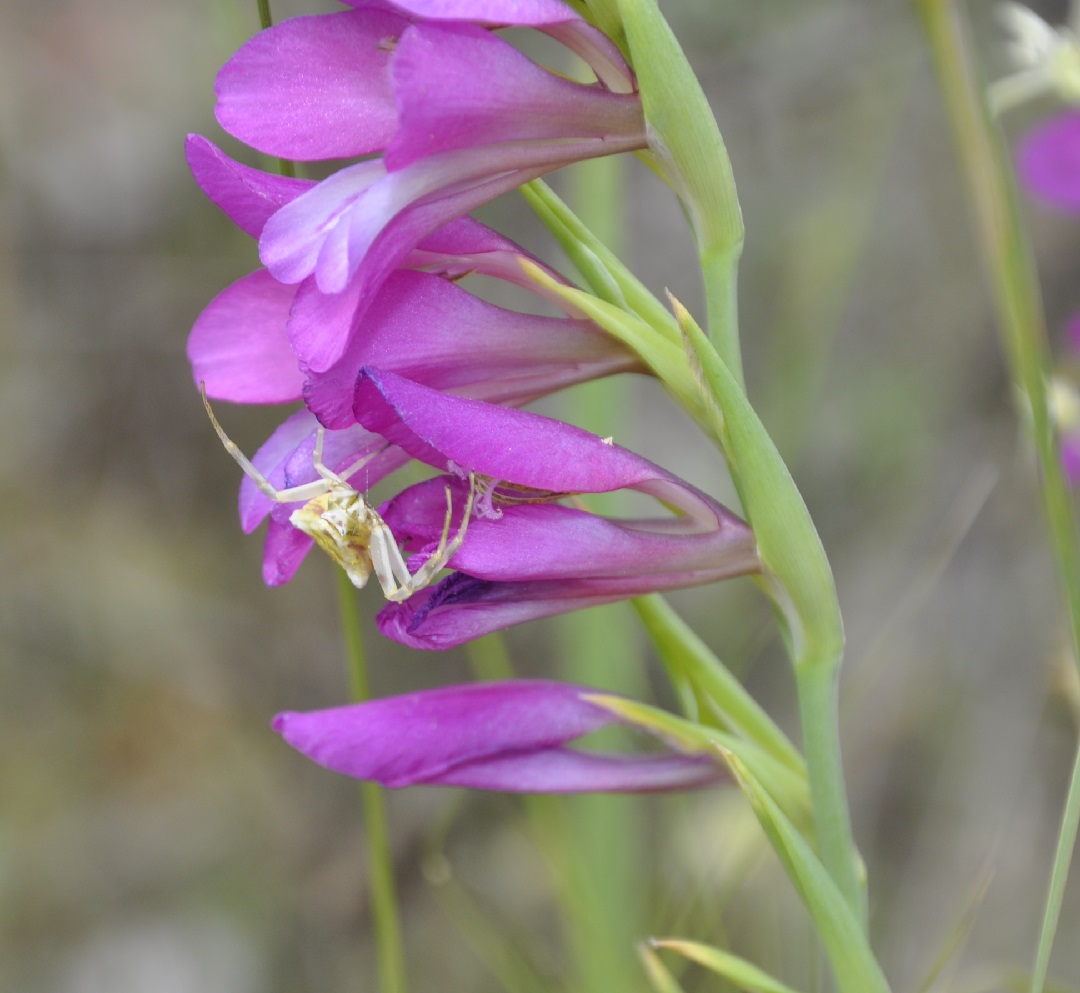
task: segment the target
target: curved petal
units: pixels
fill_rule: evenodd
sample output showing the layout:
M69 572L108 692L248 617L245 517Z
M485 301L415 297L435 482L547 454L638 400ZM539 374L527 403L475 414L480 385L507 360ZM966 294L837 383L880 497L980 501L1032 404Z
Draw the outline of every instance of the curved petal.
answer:
M357 383L355 413L359 422L430 465L457 474L464 468L502 481L543 490L571 493L606 492L622 488L635 488L680 507L706 531L717 527L719 505L698 490L635 453L561 421L528 412L448 395L375 368L363 369ZM724 522L742 524L735 516L722 508Z
M405 18L385 10L369 9L291 18L253 36L225 65L216 79L217 119L226 131L263 153L301 160L344 158L383 150L397 128L397 112L388 69L397 38L410 22Z
M1080 110L1060 114L1037 127L1025 137L1020 146L1018 168L1023 183L1030 191L1050 204L1070 212L1080 212Z
M338 171L280 209L267 221L260 238L260 256L265 266L276 278L285 283L298 283L316 271L316 264L328 238L328 232L332 232L363 194L386 173L381 161L371 160ZM345 288L347 277L331 288L321 284L324 290L338 292Z
M322 292L341 293L354 277L361 282L361 299L365 298L433 231L493 199L551 171L582 159L642 148L642 136L627 137L593 138L554 144L515 143L499 148L496 155L489 147L461 149L427 157L397 171L379 177L384 164L374 160L344 169L278 212L267 223L259 242L262 262L282 282L298 282L313 273Z
M187 161L195 179L206 195L239 227L253 237L258 238L270 217L280 208L316 186L315 181L279 176L242 165L229 157L210 141L198 135L188 134L185 147Z
M323 293L312 276L300 283L288 324L289 339L301 367L310 375L325 373L346 359L345 352L353 336L368 322L367 310L379 297L379 286L369 293L363 280L352 280L341 293ZM474 272L505 280L535 292L538 284L528 278L520 262L521 258L531 259L562 284L566 279L509 240L467 216L452 220L426 237L401 260L401 268L422 269L455 279ZM323 420L329 427L342 422L340 418L334 422ZM351 373L354 381L359 365ZM349 382L349 395L354 384Z
M699 583L707 574L720 578L756 570L758 563L751 534L744 525L719 527L703 534L688 518L669 517L637 520L611 520L577 508L551 502L504 507L497 519L478 517L469 524L467 539L451 561L451 567L483 580L516 582L577 579L622 579L691 573ZM411 486L379 509L398 541L422 552L432 552L440 537L446 511L445 487L451 486L455 506L463 506L468 488L461 480L439 477ZM717 504L717 518L727 512Z
M207 394L213 398L242 403L279 403L300 399L304 379L286 335L286 324L296 289L277 282L266 270L259 270L232 284L211 301L196 320L188 339L187 352L196 384L205 382Z
M464 148L522 142L549 143L578 138L612 138L636 136L641 144L645 143L644 119L640 101L635 95L617 94L577 83L542 68L500 38L474 25L422 23L409 28L402 36L393 61L393 76L400 114L400 126L386 150L385 160L389 171L396 171L426 156ZM476 72L477 65L484 65L484 73Z

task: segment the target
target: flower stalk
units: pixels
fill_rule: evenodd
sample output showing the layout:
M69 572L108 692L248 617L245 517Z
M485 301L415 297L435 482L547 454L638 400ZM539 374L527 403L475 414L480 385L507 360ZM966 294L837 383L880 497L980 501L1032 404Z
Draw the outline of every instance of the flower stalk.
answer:
M1069 621L1074 660L1080 662L1080 539L1048 395L1050 356L1038 279L1021 220L1013 170L990 108L974 60L970 28L959 5L941 0L917 0L951 122L998 315L1006 357L1011 375L1025 402L1024 415L1040 466L1042 504ZM1043 989L1080 815L1080 757L1078 753L1066 801L1030 988L1035 993Z
M389 837L387 811L382 787L377 782L360 782L373 915L380 993L406 993L407 985L404 950L394 874L394 863ZM344 570L335 568L339 610L347 661L351 698L358 703L371 697L356 592Z

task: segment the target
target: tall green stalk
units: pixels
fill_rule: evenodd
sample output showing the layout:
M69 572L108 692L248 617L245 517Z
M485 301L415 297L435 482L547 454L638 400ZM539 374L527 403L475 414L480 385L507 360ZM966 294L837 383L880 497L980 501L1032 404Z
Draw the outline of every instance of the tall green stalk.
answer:
M970 27L960 6L947 0L915 0L927 33L962 164L998 314L1011 376L1026 402L1026 418L1041 470L1041 499L1070 624L1075 661L1080 640L1080 540L1068 485L1062 468L1057 435L1048 400L1049 348L1037 275L1022 224L1012 166L985 95L985 87L975 64ZM1044 985L1080 815L1080 755L1078 751L1064 812L1032 977L1031 993L1040 993Z
M373 782L360 782L360 790L365 822L368 863L377 955L380 993L406 993L407 987L404 954L385 804L382 787ZM356 703L371 698L356 593L344 570L335 568L341 625L346 650L351 696Z

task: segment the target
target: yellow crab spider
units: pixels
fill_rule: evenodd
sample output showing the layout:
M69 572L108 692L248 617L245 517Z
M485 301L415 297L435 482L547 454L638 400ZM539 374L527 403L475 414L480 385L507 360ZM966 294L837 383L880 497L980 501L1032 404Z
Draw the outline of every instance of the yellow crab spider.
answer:
M476 477L470 473L470 488L461 525L451 540L449 536L452 519L452 499L450 487L446 488L447 512L440 540L433 554L416 573L410 573L391 531L381 516L347 480L380 452L370 453L359 459L340 474L334 472L322 462L325 430L319 425L311 463L320 479L278 491L228 436L217 419L206 395L205 384L200 384L204 406L215 430L226 450L265 496L278 503L305 502L289 516L292 525L307 534L343 569L355 587L364 588L373 571L387 600L400 602L429 585L463 543L472 511L477 488Z

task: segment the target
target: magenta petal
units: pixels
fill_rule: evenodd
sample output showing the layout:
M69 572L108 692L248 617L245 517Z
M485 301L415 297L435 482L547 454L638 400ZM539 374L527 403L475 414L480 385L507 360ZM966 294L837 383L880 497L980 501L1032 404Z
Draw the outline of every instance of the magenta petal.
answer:
M386 175L384 163L374 160L343 169L279 211L267 222L260 241L260 255L267 268L282 282L298 282L313 273L321 291L340 294L354 277L361 281L360 299L364 299L427 238L442 226L493 199L555 169L586 158L642 148L643 136L598 137L552 143L515 142L494 150L488 147L465 148L430 156Z
M263 551L262 579L266 585L272 587L283 585L291 580L309 551L314 547L313 539L288 523L270 519Z
M254 36L223 66L216 83L218 121L229 133L264 153L302 160L352 157L382 150L397 127L397 112L388 70L397 37L410 21L384 10L370 9L288 19Z
M519 142L551 143L573 138L637 136L641 145L645 143L644 122L639 99L576 83L538 66L505 41L486 31L469 24L419 24L408 29L401 37L392 67L401 118L400 127L386 151L386 165L392 172L432 154L471 147ZM477 64L486 67L484 73L476 73Z
M305 714L288 713L277 716L273 725L291 745L322 766L357 778L373 779L391 786L405 786L440 775L458 765L506 753L558 745L615 722L612 714L583 700L581 688L552 682L523 680L503 683L482 683L448 687Z
M339 361L362 320L366 317L367 306L360 299L363 287L359 281L353 281L343 292L330 294L321 292L313 276L305 279L299 284L288 322L288 339L300 365L308 375L323 373ZM327 421L329 427L338 426Z
M343 403L351 406L351 395L356 373L366 359L358 363L344 355L351 338L363 324L367 336L367 326L377 317L367 318L368 308L382 298L378 286L369 291L365 280L353 280L339 293L323 293L312 276L300 283L288 324L289 339L301 367L315 377L336 367L352 362L353 366L347 392L334 405L340 413L319 415L330 428L344 423ZM485 274L536 290L536 284L529 280L520 263L521 258L533 258L523 249L470 217L456 218L427 236L401 260L401 267L423 269L455 279L472 272ZM558 281L565 282L564 277L533 259ZM330 409L321 405L320 412Z
M383 176L385 171L381 162L372 160L340 170L279 210L267 221L260 239L260 255L264 264L276 278L285 283L298 283L316 271L317 264L328 239L328 232L332 232L361 196ZM346 285L349 274L346 270L343 278L338 276L329 287L325 277L319 279L320 287L329 292L340 292ZM341 268L340 264L335 267L335 273ZM340 261L347 266L348 259Z
M210 302L196 321L189 337L187 351L196 383L204 382L209 396L238 403L279 403L300 399L304 379L286 335L286 325L295 290L278 282L264 270L259 270L229 286Z
M518 313L488 304L445 279L425 273L398 271L387 279L367 309L362 329L353 335L340 360L324 373L312 373L304 393L309 407L327 427L343 427L354 422L353 396L360 368L373 363L439 389L463 390L472 395L502 401L521 401L557 388L609 373L640 368L633 355L590 323Z
M561 492L605 492L641 484L658 477L673 478L663 470L630 451L566 423L529 412L444 394L382 370L368 368L362 372L357 384L355 412L361 424L404 448L415 458L449 472L455 466L520 485Z
M187 138L185 149L188 163L195 179L206 195L240 228L253 237L259 237L268 219L279 209L316 185L313 181L286 177L268 173L240 164L228 156L208 140L198 135L190 134Z
M690 788L710 784L723 776L719 765L707 757L674 755L630 757L575 752L561 746L566 742L618 721L613 714L587 701L585 688L550 682L525 680L449 687L310 713L283 713L272 724L293 747L327 769L394 788L420 784L447 785L520 792L643 791Z
M1021 180L1030 191L1050 204L1071 212L1080 212L1080 110L1059 114L1037 127L1025 137L1020 145L1018 167Z
M309 454L312 448L317 421L306 409L294 413L279 426L253 456L252 461L255 466L277 490L281 490L292 484L286 481L286 464L299 446L307 444ZM253 481L245 475L240 486L239 504L241 527L247 533L253 531L276 504L270 498L261 493Z

